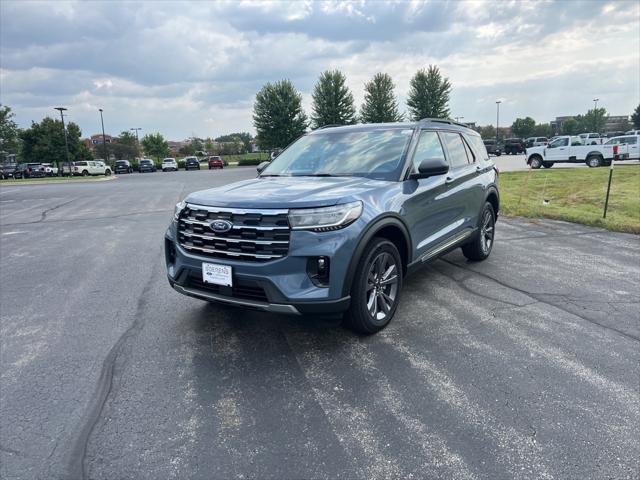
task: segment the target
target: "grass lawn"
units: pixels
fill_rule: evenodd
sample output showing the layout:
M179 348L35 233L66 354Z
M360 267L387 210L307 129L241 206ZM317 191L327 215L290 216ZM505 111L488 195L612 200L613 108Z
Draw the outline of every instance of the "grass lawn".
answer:
M615 231L640 233L640 166L615 164L606 220L602 218L609 172L609 168L554 169L520 172L505 172L500 174L501 212L506 215L556 219L600 227Z
M85 177L81 176L65 177L44 177L20 179L8 179L0 180L0 185L9 185L32 184L63 183L95 181L102 181L115 177L109 177L100 175L98 176L93 176Z

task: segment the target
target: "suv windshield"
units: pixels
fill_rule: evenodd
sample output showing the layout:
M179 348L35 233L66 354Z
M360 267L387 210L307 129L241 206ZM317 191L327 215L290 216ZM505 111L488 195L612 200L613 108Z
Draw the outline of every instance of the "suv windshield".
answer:
M357 176L385 180L398 180L402 165L403 156L414 130L403 128L362 131L330 132L315 133L302 137L283 152L264 170L261 176Z

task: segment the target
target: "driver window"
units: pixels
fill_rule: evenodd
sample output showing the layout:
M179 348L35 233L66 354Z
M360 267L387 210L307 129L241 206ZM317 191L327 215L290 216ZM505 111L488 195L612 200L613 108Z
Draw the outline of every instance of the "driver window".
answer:
M417 172L418 171L418 167L423 160L428 159L434 159L436 158L444 160L445 158L443 150L438 135L435 131L422 131L413 157L413 170Z

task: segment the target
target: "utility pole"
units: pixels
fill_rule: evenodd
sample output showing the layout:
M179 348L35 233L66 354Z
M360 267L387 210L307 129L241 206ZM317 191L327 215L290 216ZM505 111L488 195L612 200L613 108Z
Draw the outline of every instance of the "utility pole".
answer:
M499 101L496 101L497 109L496 129L496 149L498 145L499 135L499 105L500 105L502 101L501 100L497 100Z
M134 128L130 128L131 131L135 131L136 137L136 141L138 152L139 155L140 153L140 147L139 142L138 131L143 129L140 127L136 127Z
M60 112L62 123L65 141L66 162L69 169L69 176L72 176L71 166L69 158L69 152L68 145L67 134L64 121L64 116L63 112L68 109L64 107L57 107L53 108ZM56 160L57 167L59 173L64 173L63 169L60 169L59 161Z
M103 148L104 157L105 163L108 163L108 156L106 144L106 139L104 127L103 114L103 109L99 109L101 121L102 130Z

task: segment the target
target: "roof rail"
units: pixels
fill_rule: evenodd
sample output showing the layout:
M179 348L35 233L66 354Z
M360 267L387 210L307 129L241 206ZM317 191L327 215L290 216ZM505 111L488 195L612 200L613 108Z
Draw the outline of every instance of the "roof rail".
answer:
M466 124L459 122L457 122L451 119L437 118L424 118L419 120L419 122L443 123L448 124L460 126L467 128L470 128Z
M320 130L322 129L336 127L343 126L345 125L333 124L327 124L329 125L324 125L313 130Z

